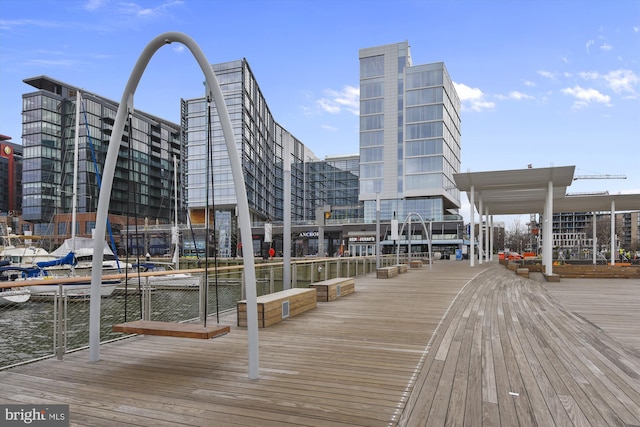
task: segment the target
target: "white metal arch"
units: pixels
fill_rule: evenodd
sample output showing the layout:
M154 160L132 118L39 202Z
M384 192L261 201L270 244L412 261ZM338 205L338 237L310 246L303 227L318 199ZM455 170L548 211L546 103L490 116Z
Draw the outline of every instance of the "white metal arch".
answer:
M430 269L432 268L432 235L431 230L427 230L427 228L424 220L420 214L416 212L409 212L402 225L400 232L398 236L402 236L406 224L409 223L412 216L417 216L421 223L424 231L428 238L429 261ZM399 263L399 254L400 240L399 238L396 248L396 263ZM410 230L409 228L408 239L408 253L409 259L411 255L410 251L411 243L411 239Z
M207 84L208 96L214 100L220 119L230 161L237 197L239 223L243 247L252 248L252 237L247 195L242 169L229 116L220 87L210 64L197 44L187 35L177 32L167 32L156 37L144 48L133 69L125 88L116 116L105 162L98 202L91 282L89 356L89 361L98 361L100 357L100 294L102 263L102 256L108 211L116 162L126 121L129 113L133 111L133 97L138 84L147 65L155 52L165 45L174 42L178 42L184 45L190 50L203 72ZM248 360L249 379L256 379L259 375L258 337L255 266L253 251L246 250L243 254L247 309L249 355Z

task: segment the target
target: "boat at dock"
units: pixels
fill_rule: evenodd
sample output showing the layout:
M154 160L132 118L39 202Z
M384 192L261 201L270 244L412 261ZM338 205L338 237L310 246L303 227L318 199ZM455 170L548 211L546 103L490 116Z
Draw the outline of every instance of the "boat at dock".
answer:
M198 289L201 281L200 275L188 273L181 273L177 271L174 273L159 275L150 275L138 276L135 272L129 276L126 282L127 286L136 286L141 285L150 286L158 289L165 288L194 288ZM168 272L167 268L173 264L151 263L141 263L139 264L133 264L132 269L141 273L158 272Z

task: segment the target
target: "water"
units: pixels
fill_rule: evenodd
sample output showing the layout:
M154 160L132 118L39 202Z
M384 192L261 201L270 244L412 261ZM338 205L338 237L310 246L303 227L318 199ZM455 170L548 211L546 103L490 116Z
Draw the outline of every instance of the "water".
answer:
M38 298L32 297L27 303L0 306L0 367L6 366L54 354L54 297ZM151 291L151 320L176 322L199 318L199 293L196 287ZM126 294L117 290L111 296L101 298L101 341L117 338L123 334L111 332L111 325L140 319L141 300L137 292ZM67 298L66 351L87 346L89 341L89 328L90 298ZM240 297L240 286L218 286L219 309L223 311L235 307ZM209 316L216 313L216 289L210 285L208 308Z

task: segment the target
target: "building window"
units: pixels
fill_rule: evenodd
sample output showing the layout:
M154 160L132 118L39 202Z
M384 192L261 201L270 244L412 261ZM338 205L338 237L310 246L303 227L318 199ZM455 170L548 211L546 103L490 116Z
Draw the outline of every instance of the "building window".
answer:
M377 77L384 75L384 56L382 55L370 57L360 59L360 79L366 78Z

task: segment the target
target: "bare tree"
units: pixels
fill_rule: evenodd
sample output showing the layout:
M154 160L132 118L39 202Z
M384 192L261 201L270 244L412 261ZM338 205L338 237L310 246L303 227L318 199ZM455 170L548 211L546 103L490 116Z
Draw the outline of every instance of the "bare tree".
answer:
M611 244L611 218L610 214L596 215L596 232L597 246L600 251L609 251ZM622 217L616 216L614 228L615 234L621 237L624 231ZM593 238L593 218L591 218L587 224L584 230L583 230L588 238Z
M527 226L521 222L520 218L516 218L513 222L510 227L505 230L505 248L522 253L529 243L529 234Z

